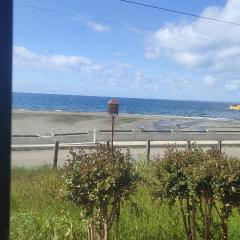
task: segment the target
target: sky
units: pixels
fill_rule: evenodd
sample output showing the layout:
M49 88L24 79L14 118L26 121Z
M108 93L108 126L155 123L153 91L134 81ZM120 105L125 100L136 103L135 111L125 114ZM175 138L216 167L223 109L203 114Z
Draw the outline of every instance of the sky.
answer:
M239 101L240 93L240 25L222 23L134 5L117 0L15 0L14 13L14 54L13 92L28 92L81 95L168 99L218 101ZM240 24L240 0L135 0L138 2L190 13Z

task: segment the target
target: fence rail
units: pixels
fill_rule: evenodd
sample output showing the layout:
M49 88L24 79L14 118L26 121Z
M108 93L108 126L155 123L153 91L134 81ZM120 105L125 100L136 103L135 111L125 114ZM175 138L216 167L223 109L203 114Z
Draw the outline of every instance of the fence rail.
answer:
M240 140L240 130L214 130L210 129L202 130L180 130L176 129L162 130L152 130L132 129L114 130L114 136L115 140L120 141L145 141L148 139L156 141L160 140L172 141L170 140L178 141L182 140L186 141L191 140ZM75 141L82 142L91 142L106 141L111 139L111 130L93 130L89 131L73 133L60 133L38 134L24 134L22 135L18 134L12 135L12 139L19 139L18 141L22 141L21 139L30 139L34 138L38 141L37 139L48 138L52 138L54 142L58 139L55 138L63 138L58 140L63 141L64 138L75 138Z
M195 144L201 147L216 147L221 153L223 146L240 146L240 140L236 141L220 141L222 140L214 141L216 140L210 141L152 141L148 139L147 141L120 141L114 142L114 148L142 148L146 150L146 158L149 162L150 158L151 149L156 148L164 148L168 145L172 145L177 147L190 148ZM77 149L94 149L97 147L97 143L90 142L88 143L59 143L57 140L55 144L41 144L35 145L37 144L29 145L30 144L24 145L25 144L17 145L12 145L12 151L26 151L53 150L54 154L53 155L53 167L56 168L58 160L58 150L64 150L72 148ZM101 143L107 143L105 142L98 142Z
M193 143L194 143L200 146L211 147L215 147L221 151L223 146L240 146L240 130L208 130L210 129L202 130L177 130L173 129L167 130L157 130L128 129L124 130L114 130L114 137L115 141L114 144L115 148L146 148L146 160L150 159L151 148L162 148L167 146L165 145L175 145L179 147L183 147L190 148ZM40 135L42 134L33 134L13 135L13 141L12 150L15 151L44 150L54 150L53 166L57 168L58 155L58 151L62 149L76 148L91 149L96 148L97 143L105 143L111 139L111 130L94 130L92 131L74 133L57 133Z

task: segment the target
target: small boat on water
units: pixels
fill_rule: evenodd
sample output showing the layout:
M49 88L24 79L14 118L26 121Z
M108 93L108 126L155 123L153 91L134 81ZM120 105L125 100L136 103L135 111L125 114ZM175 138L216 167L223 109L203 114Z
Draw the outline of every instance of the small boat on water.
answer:
M232 104L234 105L230 105L229 109L234 110L240 110L240 104Z

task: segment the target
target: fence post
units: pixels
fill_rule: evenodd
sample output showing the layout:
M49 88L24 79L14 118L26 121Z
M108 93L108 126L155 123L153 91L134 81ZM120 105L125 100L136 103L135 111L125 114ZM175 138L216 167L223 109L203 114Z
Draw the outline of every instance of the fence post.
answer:
M150 157L150 140L147 140L146 146L147 154L147 160L149 163Z
M59 141L56 141L55 146L54 157L53 168L57 168L58 155L59 145Z
M187 149L190 150L191 148L191 141L189 139L187 142Z
M220 139L218 142L218 149L221 154L222 152L222 141Z
M110 149L110 140L107 140L106 143L107 148Z

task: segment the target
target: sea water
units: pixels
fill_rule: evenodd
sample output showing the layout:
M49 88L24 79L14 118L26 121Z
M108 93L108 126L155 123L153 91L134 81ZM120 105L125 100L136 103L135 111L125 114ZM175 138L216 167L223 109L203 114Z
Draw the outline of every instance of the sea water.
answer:
M116 99L119 101L119 112L122 113L136 114L157 115L186 116L184 117L206 118L231 119L236 119L240 120L240 111L229 110L229 105L232 103L224 102L191 101L171 100L150 99L128 98L124 98L120 97ZM26 93L13 93L13 109L20 109L44 111L61 111L84 112L107 112L107 103L112 97L83 96L50 94Z

